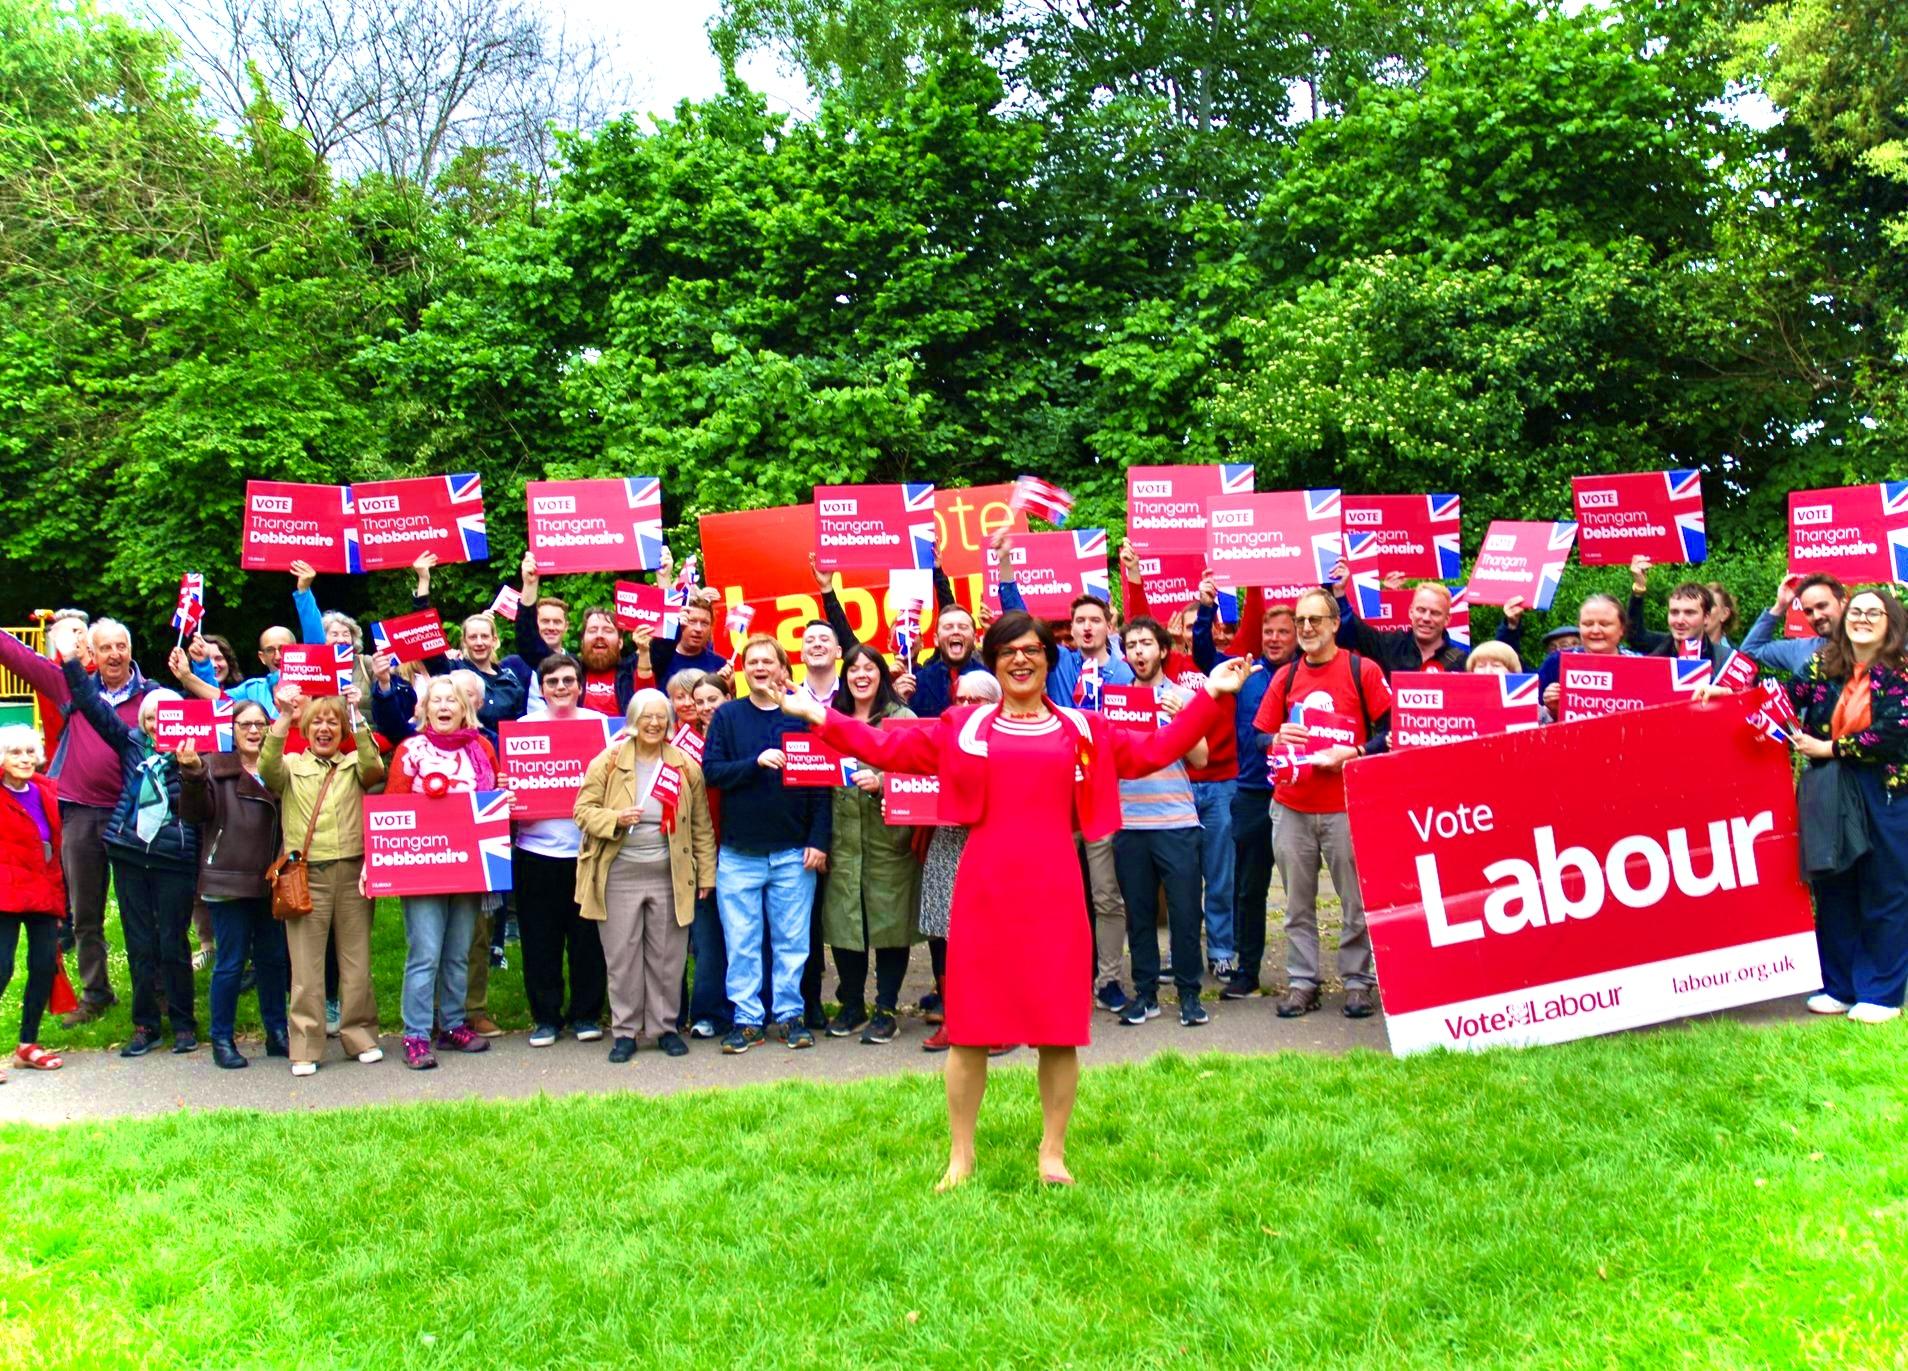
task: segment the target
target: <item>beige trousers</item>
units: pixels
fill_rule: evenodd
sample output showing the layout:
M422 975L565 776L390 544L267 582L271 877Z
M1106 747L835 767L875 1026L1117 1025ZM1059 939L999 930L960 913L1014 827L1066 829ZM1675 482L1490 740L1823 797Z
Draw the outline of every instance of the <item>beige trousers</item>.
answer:
M312 865L309 874L313 911L309 916L285 921L291 968L291 984L288 1011L291 1060L320 1062L325 1054L325 960L328 935L334 938L339 977L340 1039L345 1051L354 1056L378 1045L378 1020L371 970L372 902L358 892L361 856Z
M1089 903L1093 920L1096 962L1095 987L1121 979L1126 940L1127 916L1115 869L1112 838L1083 844L1087 871Z

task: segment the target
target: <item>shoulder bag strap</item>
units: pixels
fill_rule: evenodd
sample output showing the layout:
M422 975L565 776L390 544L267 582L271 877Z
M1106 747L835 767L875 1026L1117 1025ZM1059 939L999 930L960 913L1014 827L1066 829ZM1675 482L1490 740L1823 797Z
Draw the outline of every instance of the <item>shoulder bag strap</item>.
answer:
M296 855L302 860L307 860L311 843L315 833L315 827L330 786L337 773L338 763L333 763L328 770L309 815L307 829L302 847Z

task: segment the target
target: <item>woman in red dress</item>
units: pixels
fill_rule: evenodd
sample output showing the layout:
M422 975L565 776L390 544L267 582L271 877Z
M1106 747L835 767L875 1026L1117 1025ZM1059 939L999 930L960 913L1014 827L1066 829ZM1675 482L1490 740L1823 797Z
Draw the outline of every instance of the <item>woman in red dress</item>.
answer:
M1044 688L1059 653L1050 627L1026 614L1012 611L996 620L983 639L982 658L1002 687L1001 703L947 709L930 727L877 731L796 693L785 698L784 710L805 720L829 744L883 770L939 776L941 820L970 828L956 881L950 917L945 1031L952 1045L946 1075L951 1137L950 1161L938 1188L957 1186L974 1171L974 1132L985 1084L989 1044L1026 1043L1037 1047L1044 1128L1038 1157L1042 1181L1070 1184L1063 1144L1079 1078L1077 1048L1091 1041L1093 935L1074 843L1076 829L1090 841L1109 836L1119 825L1118 779L1143 777L1181 757L1202 738L1218 715L1216 696L1236 693L1253 667L1246 659L1229 659L1167 727L1152 735L1114 729L1100 716L1052 704Z

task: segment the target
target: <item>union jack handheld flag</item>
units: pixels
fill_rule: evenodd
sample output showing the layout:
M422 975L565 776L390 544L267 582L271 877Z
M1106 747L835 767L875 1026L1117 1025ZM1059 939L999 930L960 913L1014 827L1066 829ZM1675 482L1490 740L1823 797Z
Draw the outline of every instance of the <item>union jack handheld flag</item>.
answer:
M687 604L690 596L699 588L697 578L697 558L691 554L686 559L674 583L671 594L671 599L678 604Z
M731 662L739 666L741 656L755 612L754 606L744 602L731 605L726 613L725 626L731 639Z
M177 600L172 625L178 632L180 641L196 632L204 617L204 577L202 573L188 573L181 576Z
M1017 478L1009 503L1010 509L1039 515L1057 527L1063 526L1073 506L1073 497L1066 490L1033 476L1023 475Z
M919 642L922 606L919 600L908 600L897 608L891 634L895 654L903 670L911 670Z
M1102 682L1099 662L1090 659L1083 661L1074 691L1074 704L1081 710L1100 711L1102 707Z
M1296 744L1277 744L1267 750L1268 775L1275 785L1297 781L1304 773L1304 769L1314 763L1314 757Z

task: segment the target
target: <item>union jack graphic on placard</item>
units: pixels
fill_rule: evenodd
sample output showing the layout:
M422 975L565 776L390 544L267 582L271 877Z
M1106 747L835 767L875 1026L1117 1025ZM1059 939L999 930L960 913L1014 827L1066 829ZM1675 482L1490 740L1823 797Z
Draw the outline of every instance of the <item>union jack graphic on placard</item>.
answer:
M1506 706L1522 706L1541 703L1541 693L1538 674L1533 673L1508 673L1498 677L1502 703Z
M1470 621L1470 605L1467 586L1459 586L1451 589L1450 618L1445 629L1452 641L1468 649L1472 644Z
M1255 470L1252 464L1221 464L1221 494L1253 494Z
M511 807L509 794L503 791L478 791L469 795L473 820L479 830L478 846L484 870L485 890L489 892L509 891L512 887L512 866L509 827ZM482 829L501 825L501 832L483 836Z
M1340 514L1341 490L1336 488L1321 488L1306 490L1308 516L1313 519L1322 519L1336 517Z
M1691 513L1675 514L1675 525L1682 542L1685 562L1698 563L1706 561L1706 528L1704 512L1698 511Z
M1701 469L1673 469L1664 473L1669 497L1673 500L1695 499L1701 497Z
M1892 516L1908 515L1908 481L1902 482L1885 482L1880 485L1884 515Z
M480 473L460 473L443 477L452 505L474 504L478 507L473 511L457 515L456 522L466 558L473 561L489 559L486 521L482 506L482 482Z
M223 752L231 752L234 748L234 726L232 721L236 710L237 702L229 696L221 694L212 701L212 713L215 725L218 749Z
M1314 534L1311 538L1314 554L1318 581L1322 584L1329 583L1333 569L1343 557L1343 536L1338 530Z
M334 656L337 687L337 692L342 695L354 682L355 674L355 648L349 644L330 644Z
M935 488L932 484L904 483L902 487L905 513L910 516L908 528L913 567L918 570L931 569L936 565L937 526L934 517L934 496Z
M360 530L356 525L347 525L342 529L344 549L348 570L347 574L363 574L363 569ZM351 507L351 499L348 487L345 493L345 503L348 514Z
M660 477L624 477L626 501L634 516L634 527L640 565L644 568L658 566L662 559L663 542Z
M1710 684L1711 663L1705 659L1672 659L1673 687L1680 692L1693 692L1696 688Z
M1081 574L1082 593L1097 596L1110 604L1110 576L1105 560L1108 554L1108 541L1105 529L1072 530L1072 536L1076 558L1091 565L1083 567Z

